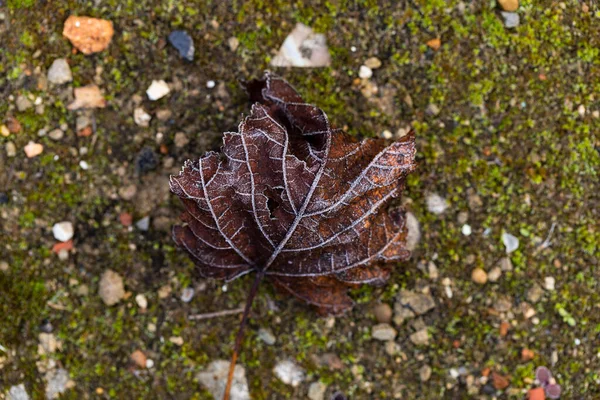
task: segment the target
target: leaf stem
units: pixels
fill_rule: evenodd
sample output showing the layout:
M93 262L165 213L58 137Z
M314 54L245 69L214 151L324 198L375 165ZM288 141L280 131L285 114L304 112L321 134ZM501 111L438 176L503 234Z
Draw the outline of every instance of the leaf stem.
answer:
M230 393L233 381L235 367L239 352L240 351L244 335L245 327L248 321L251 308L254 300L258 292L258 288L264 276L264 271L258 271L255 279L247 297L242 319L237 333L233 352L229 369L227 382L223 398L223 400L230 400Z

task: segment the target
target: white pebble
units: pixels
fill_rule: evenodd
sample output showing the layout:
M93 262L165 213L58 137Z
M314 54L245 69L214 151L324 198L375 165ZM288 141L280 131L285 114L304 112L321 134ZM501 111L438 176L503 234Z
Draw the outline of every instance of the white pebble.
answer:
M64 221L54 224L52 231L55 238L60 241L65 242L69 240L73 237L74 233L74 229L72 223L68 221Z
M392 132L388 130L384 130L381 135L385 139L391 139L393 136Z
M554 291L555 289L555 282L556 284L555 278L550 276L551 277L545 277L544 284L545 289L549 291Z
M350 48L352 52L356 52L357 50L358 49L354 46L350 46L352 47Z
M290 360L285 360L277 363L273 370L274 374L284 383L293 387L298 387L305 377L304 370L292 361Z
M194 289L191 287L187 287L182 290L181 297L180 297L182 301L186 303L190 302L193 298L195 293Z
M138 305L141 309L146 309L148 306L148 301L146 297L142 294L138 294L137 296L136 294L135 300Z
M362 79L368 79L372 77L373 73L372 69L364 65L362 65L359 70L359 77Z
M153 80L151 85L147 89L146 93L149 99L153 101L157 100L169 94L170 90L168 84L163 80Z
M210 89L214 88L216 84L214 80L210 80L206 83L206 87L209 89Z
M146 362L146 367L147 369L151 369L154 365L154 361L151 359L147 359Z
M148 127L150 121L152 117L151 117L143 108L139 107L134 109L134 122L139 126L144 127Z
M79 166L84 170L88 170L89 169L89 165L86 161L82 160L79 162Z
M502 241L506 248L506 253L510 253L518 249L519 245L519 240L514 235L504 232L502 235Z
M442 214L449 206L446 200L436 193L432 193L427 196L426 201L428 210L432 213L437 214Z
M466 236L470 236L472 232L472 229L470 225L466 224L464 224L461 229L462 234Z

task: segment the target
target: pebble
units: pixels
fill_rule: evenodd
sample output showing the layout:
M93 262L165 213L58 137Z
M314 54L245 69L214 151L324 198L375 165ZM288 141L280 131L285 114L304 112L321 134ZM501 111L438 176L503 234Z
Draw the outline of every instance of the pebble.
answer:
M207 80L206 87L209 89L213 89L216 85L216 84L214 80L209 80L208 82Z
M236 37L230 37L227 42L229 47L232 52L235 52L239 46L240 42Z
M38 351L38 355L43 355L55 353L56 351L61 349L62 345L56 338L53 333L45 333L43 332L38 335L39 342Z
M32 158L42 154L43 150L44 150L44 146L41 144L30 141L24 148L25 153L28 158Z
M440 110L438 106L434 104L429 104L426 109L426 113L432 116L437 116L440 112Z
M177 132L175 135L174 140L175 146L178 148L182 148L189 144L189 140L187 136L184 132Z
M148 127L152 117L142 108L139 107L134 109L134 122L139 126L144 127Z
M323 382L317 381L318 382L313 382L309 387L307 397L308 395L309 400L324 400L325 396L325 393L327 389L327 385Z
M427 382L430 378L432 374L432 370L430 366L428 365L423 365L419 370L419 376L421 381L423 382Z
M429 212L433 213L437 215L441 214L445 212L449 206L446 200L439 195L440 194L432 193L427 195L426 202Z
M372 327L371 334L374 339L382 341L390 341L395 339L397 332L393 327L386 323L381 323Z
M134 184L129 184L129 185L121 187L118 189L118 193L120 197L124 200L128 201L132 200L135 196L137 192L137 186Z
M169 341L179 347L183 346L184 342L183 338L180 336L173 336L169 338Z
M67 110L74 110L92 108L102 108L106 107L106 101L103 96L99 87L94 84L76 88L73 90L74 94L74 101L67 106Z
M364 65L369 68L372 69L377 69L381 67L382 63L377 57L371 57L366 60L365 59Z
M132 361L140 368L146 368L147 362L147 358L145 354L140 350L135 350L130 356L131 361Z
M393 136L392 132L388 130L384 130L381 135L384 139L388 139L388 140L393 138Z
M190 287L187 287L182 290L182 292L180 298L184 303L189 303L193 298L195 294L195 292L194 288Z
M64 132L60 129L57 128L49 132L48 135L51 139L57 141L61 140L64 136Z
M411 342L416 345L428 345L429 343L429 335L427 329L421 329L411 334L409 338L410 338Z
M9 267L9 266L8 262L4 261L0 261L0 270L1 272L5 272L8 271Z
M531 302L532 303L536 303L540 300L544 293L543 289L536 283L534 283L532 287L528 290L526 294L527 300Z
M426 313L435 307L435 302L432 296L428 294L418 293L406 290L401 290L399 296L397 305L401 307L406 307L417 315L422 315Z
M464 224L461 229L462 234L465 236L470 236L472 233L472 229L470 225L466 224Z
M18 112L23 112L27 110L33 106L33 104L26 96L20 95L18 95L15 102Z
M504 11L507 11L512 12L517 10L519 6L519 1L517 0L498 0L498 2Z
M106 305L111 306L117 304L125 295L123 279L119 274L109 269L103 273L103 274L99 283L99 295L103 301Z
M85 160L81 160L79 163L80 168L84 170L88 170L89 169L89 165Z
M501 375L496 372L492 372L492 383L495 389L500 390L502 390L509 386L510 382L507 378Z
M15 144L12 142L7 142L5 146L7 157L15 157L17 153L17 150Z
M193 61L195 50L193 40L189 34L185 31L181 30L173 30L168 37L169 43L178 51L180 56L185 59L189 61Z
M528 392L528 400L544 400L546 399L544 389L545 388L539 387L531 389Z
M278 54L271 60L271 65L275 67L328 67L331 63L331 57L326 42L326 37L322 34L316 34L310 27L298 22L292 32L287 36L279 50Z
M5 124L1 124L3 125L0 125L0 135L6 137L8 137L10 134L11 133L7 126Z
M63 221L53 225L52 231L55 239L60 241L65 242L73 238L74 232L74 228L72 223L68 221Z
M69 65L66 59L62 58L54 60L51 66L48 71L47 76L48 82L58 85L66 83L72 81L73 79L72 73Z
M421 240L421 226L419 223L419 221L412 212L408 211L406 214L406 227L408 232L406 236L406 248L408 251L412 251L416 249L418 244Z
M65 22L62 34L70 40L73 46L86 55L102 51L107 48L111 41L114 31L112 21L82 16L77 16L71 15Z
M225 360L215 360L210 363L208 367L197 375L197 379L212 395L216 399L223 399L227 378L229 370L230 362ZM250 400L250 396L247 382L245 369L240 364L236 364L234 370L233 381L230 394L230 400Z
M375 306L373 311L376 318L379 323L388 323L391 321L392 315L392 308L386 303L382 303Z
M135 226L141 231L147 231L149 230L150 222L150 217L148 216L145 217L139 220L135 223Z
M150 171L155 170L159 163L158 157L152 148L148 147L143 147L140 151L136 157L135 161L135 165L136 173L142 175Z
M499 265L501 269L501 270L507 272L507 271L511 271L513 270L513 266L511 261L510 258L506 257L504 257L500 260Z
M519 14L512 12L510 12L502 11L501 14L504 19L504 23L506 28L514 28L518 27L520 23L520 19Z
M22 126L20 122L16 118L12 117L8 117L10 118L7 118L6 125L10 133L18 133L22 130Z
M305 377L305 374L303 369L291 360L284 360L278 362L273 369L273 371L277 378L281 380L285 384L290 385L293 387L298 387Z
M394 356L400 353L401 352L401 348L399 344L394 341L390 340L385 343L384 348L386 353L390 356Z
M84 114L77 116L76 123L76 131L78 132L86 128L91 125L91 121L90 117Z
M262 341L268 345L272 345L276 343L276 338L272 331L266 328L260 328L258 331L258 336Z
M58 395L65 392L68 388L74 385L73 381L70 380L69 373L64 369L60 368L49 371L46 375L47 384L46 389L46 398L51 399L58 398Z
M545 277L544 282L544 288L549 291L554 291L555 289L555 282L556 284L555 278L550 276L551 277Z
M29 400L30 398L27 392L24 384L21 384L10 387L10 388L7 394L7 400Z
M471 275L472 281L478 284L482 285L486 283L488 279L488 275L487 274L483 269L478 267L478 268L473 269Z
M373 73L372 69L364 65L361 65L359 69L359 74L358 74L361 79L368 79L372 77Z
M138 306L142 309L147 309L148 305L148 301L145 295L141 294L137 294L135 297L135 300Z
M513 252L518 249L519 245L519 240L514 235L504 232L502 234L502 241L506 249L506 253L508 254Z
M165 96L170 93L169 85L163 80L153 80L151 84L147 89L146 93L148 97L151 101L155 101Z
M502 274L502 271L500 267L493 267L488 274L488 280L491 282L497 282L500 278Z
M172 111L169 109L158 109L155 114L157 119L160 121L165 121L172 117Z

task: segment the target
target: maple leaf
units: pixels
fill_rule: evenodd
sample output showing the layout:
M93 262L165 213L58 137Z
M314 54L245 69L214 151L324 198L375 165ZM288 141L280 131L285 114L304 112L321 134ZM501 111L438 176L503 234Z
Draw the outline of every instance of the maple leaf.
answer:
M348 288L360 284L384 284L389 277L391 265L408 258L410 254L405 245L407 230L402 209L389 209L390 202L401 194L407 174L414 169L415 143L412 133L390 144L381 139L357 140L340 130L333 129L325 113L316 106L304 103L300 95L283 79L267 71L263 79L247 82L246 88L253 103L251 113L240 124L237 132L225 132L221 154L211 151L197 161L187 161L179 175L170 177L171 191L182 199L185 209L182 218L184 225L174 227L173 234L176 243L187 251L204 277L231 280L251 272L257 275L249 294L231 363L234 367L242 338L242 331L259 284L264 277L279 289L315 306L322 314L338 314L351 308L353 303L347 294Z

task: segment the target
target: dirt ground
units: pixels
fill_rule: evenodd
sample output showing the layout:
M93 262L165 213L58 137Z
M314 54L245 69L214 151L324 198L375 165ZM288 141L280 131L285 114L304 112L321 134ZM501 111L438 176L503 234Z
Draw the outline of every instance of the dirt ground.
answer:
M168 190L168 176L178 172L184 161L219 147L223 131L233 131L251 105L238 80L257 77L270 68L291 82L307 100L325 110L333 124L359 136L379 136L412 127L417 135L418 169L410 178L403 202L420 223L421 239L410 261L399 265L385 288L362 287L352 293L358 305L342 318L320 318L304 304L278 295L267 284L260 288L239 362L245 369L252 399L302 399L316 381L326 386L325 399L338 390L351 399L524 399L536 385L534 371L539 366L548 366L567 399L600 399L600 7L596 1L520 1L518 26L509 28L496 2L443 0L215 1L97 0L91 1L0 0L0 122L12 131L0 132L0 398L21 383L32 398L44 398L55 371L67 371L62 398L212 399L195 377L214 360L229 358L239 319L236 315L194 321L188 316L238 308L243 302L252 277L228 283L199 279L190 260L174 246L169 229L177 221L181 206ZM313 69L269 67L269 62L298 21L325 35L332 59L331 67ZM61 32L68 15L90 16L113 21L115 34L107 50L88 56L76 51ZM76 87L98 84L108 106L87 111L68 111ZM100 277L108 268L123 278L125 294L117 304L108 307L99 296ZM396 339L385 342L372 338L379 303L395 308ZM400 319L402 291L424 294L436 306L421 315ZM195 41L194 61L183 60L166 39L173 29L186 30ZM274 365L288 358L305 371L304 380L294 388L273 375ZM56 58L67 58L74 80L59 86L45 82L48 69ZM59 255L51 227L62 220L74 224L73 248ZM166 80L172 92L153 102L144 94L153 80ZM382 61L370 79L358 79L359 68L372 56ZM140 107L153 117L146 128L135 123L133 109ZM43 153L29 159L24 151L29 142L43 144ZM518 248L508 254L503 239L508 233L518 239ZM130 358L137 349L151 362L143 369ZM90 136L78 134L77 119L87 116ZM180 300L184 287L196 290L191 302ZM263 327L277 340L270 346L258 332ZM57 127L64 133L58 140L48 136ZM24 97L34 105L19 109Z

